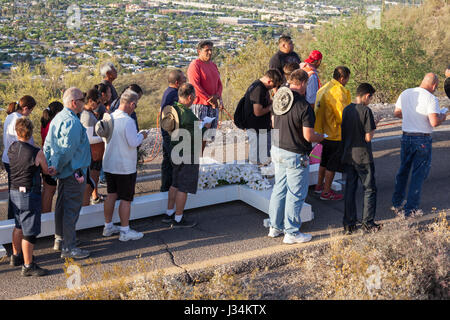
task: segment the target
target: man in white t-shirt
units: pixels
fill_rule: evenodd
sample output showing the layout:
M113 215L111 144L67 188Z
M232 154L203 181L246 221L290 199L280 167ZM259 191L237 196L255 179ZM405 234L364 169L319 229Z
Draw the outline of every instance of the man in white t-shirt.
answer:
M143 237L143 233L130 229L129 223L131 208L131 203L134 197L136 181L137 147L148 137L146 132L137 132L136 123L130 116L135 110L139 95L130 89L128 89L121 95L119 108L111 114L114 124L112 134L110 139L106 144L103 160L103 167L105 174L107 185L107 197L104 203L104 208L105 226L103 232L103 236L110 236L116 233L120 233L119 241L137 240ZM121 223L120 227L114 225L112 221L114 210L116 200L120 200L119 211L119 215Z
M394 112L394 116L403 119L402 124L403 135L401 142L401 164L395 179L395 188L392 200L393 205L392 210L397 214L403 214L407 217L422 214L419 208L421 191L423 183L427 176L431 167L432 140L431 135L433 128L439 126L446 118L446 113L440 111L438 100L433 94L438 86L438 78L434 73L429 73L424 78L420 87L408 89L402 92L396 103ZM413 169L406 204L403 206L409 174Z

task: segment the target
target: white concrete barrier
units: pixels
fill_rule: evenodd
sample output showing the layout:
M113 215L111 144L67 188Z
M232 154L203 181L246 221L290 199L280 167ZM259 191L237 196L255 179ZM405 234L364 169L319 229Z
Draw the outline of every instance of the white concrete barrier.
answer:
M213 205L240 200L268 214L268 210L272 189L260 191L252 189L245 185L230 185L226 186L222 186L211 189L200 190L194 195L189 194L185 209L191 209ZM132 203L131 216L131 220L144 218L164 214L166 210L168 193L165 192L136 197ZM100 226L104 225L103 204L98 204L82 208L76 229L81 230ZM2 244L11 243L11 238L14 225L14 220L4 220L0 222L0 258L6 254ZM42 214L41 219L41 232L39 237L44 237L54 234L54 212ZM314 214L310 205L305 203L302 209L301 216L302 222L310 221L314 219ZM315 164L310 166L309 184L312 185L316 184L319 164ZM119 203L117 201L113 218L114 223L120 222L118 214ZM339 192L342 188L340 183L333 182L333 189ZM343 176L339 173L336 173L335 180L340 180Z
M262 191L253 190L244 185L231 185L217 187L213 189L200 190L194 195L189 194L185 209L191 209L223 203L240 200L268 214L271 189ZM131 220L139 219L164 214L166 210L168 193L166 192L136 197L132 203L131 216ZM104 226L103 203L82 208L76 229L81 230L100 226ZM0 257L6 254L2 245L11 242L11 237L14 226L14 219L0 221ZM42 214L41 219L41 232L39 237L44 237L54 234L54 212ZM309 204L305 204L301 213L301 217L302 221L308 221L312 220L314 216ZM113 222L119 222L118 210L119 204L117 201L113 218Z

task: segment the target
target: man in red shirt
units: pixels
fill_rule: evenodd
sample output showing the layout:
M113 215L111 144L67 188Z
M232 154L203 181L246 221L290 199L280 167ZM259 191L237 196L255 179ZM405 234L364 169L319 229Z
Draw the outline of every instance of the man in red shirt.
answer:
M223 109L222 92L222 85L219 71L215 63L211 61L212 55L213 44L210 40L200 41L197 47L198 58L190 63L187 73L189 82L195 87L196 97L191 109L200 121L207 117L215 118L211 125L212 130L218 127L219 110ZM208 133L205 138L210 141L214 141L214 134L208 136Z

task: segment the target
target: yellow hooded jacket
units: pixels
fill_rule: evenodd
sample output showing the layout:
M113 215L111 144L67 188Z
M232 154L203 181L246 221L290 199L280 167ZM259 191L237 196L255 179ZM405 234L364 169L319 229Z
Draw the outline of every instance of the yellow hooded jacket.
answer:
M341 83L334 79L332 80L319 89L317 93L316 103L314 108L316 120L314 128L316 132L328 134L327 140L337 141L341 141L341 131L342 115L344 108L351 103L351 95L349 90L344 87Z

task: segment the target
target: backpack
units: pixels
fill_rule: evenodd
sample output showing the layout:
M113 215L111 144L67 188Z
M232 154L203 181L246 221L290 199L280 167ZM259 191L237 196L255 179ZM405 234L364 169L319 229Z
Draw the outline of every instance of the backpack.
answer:
M234 124L240 129L246 129L245 126L246 119L245 112L245 94L239 101L234 114Z
M234 115L234 123L239 129L243 129L243 130L247 129L246 125L247 126L246 122L248 115L249 117L248 110L246 113L245 106L245 102L247 94L251 94L250 93L256 86L254 82L247 90L243 97L240 99L236 108Z

